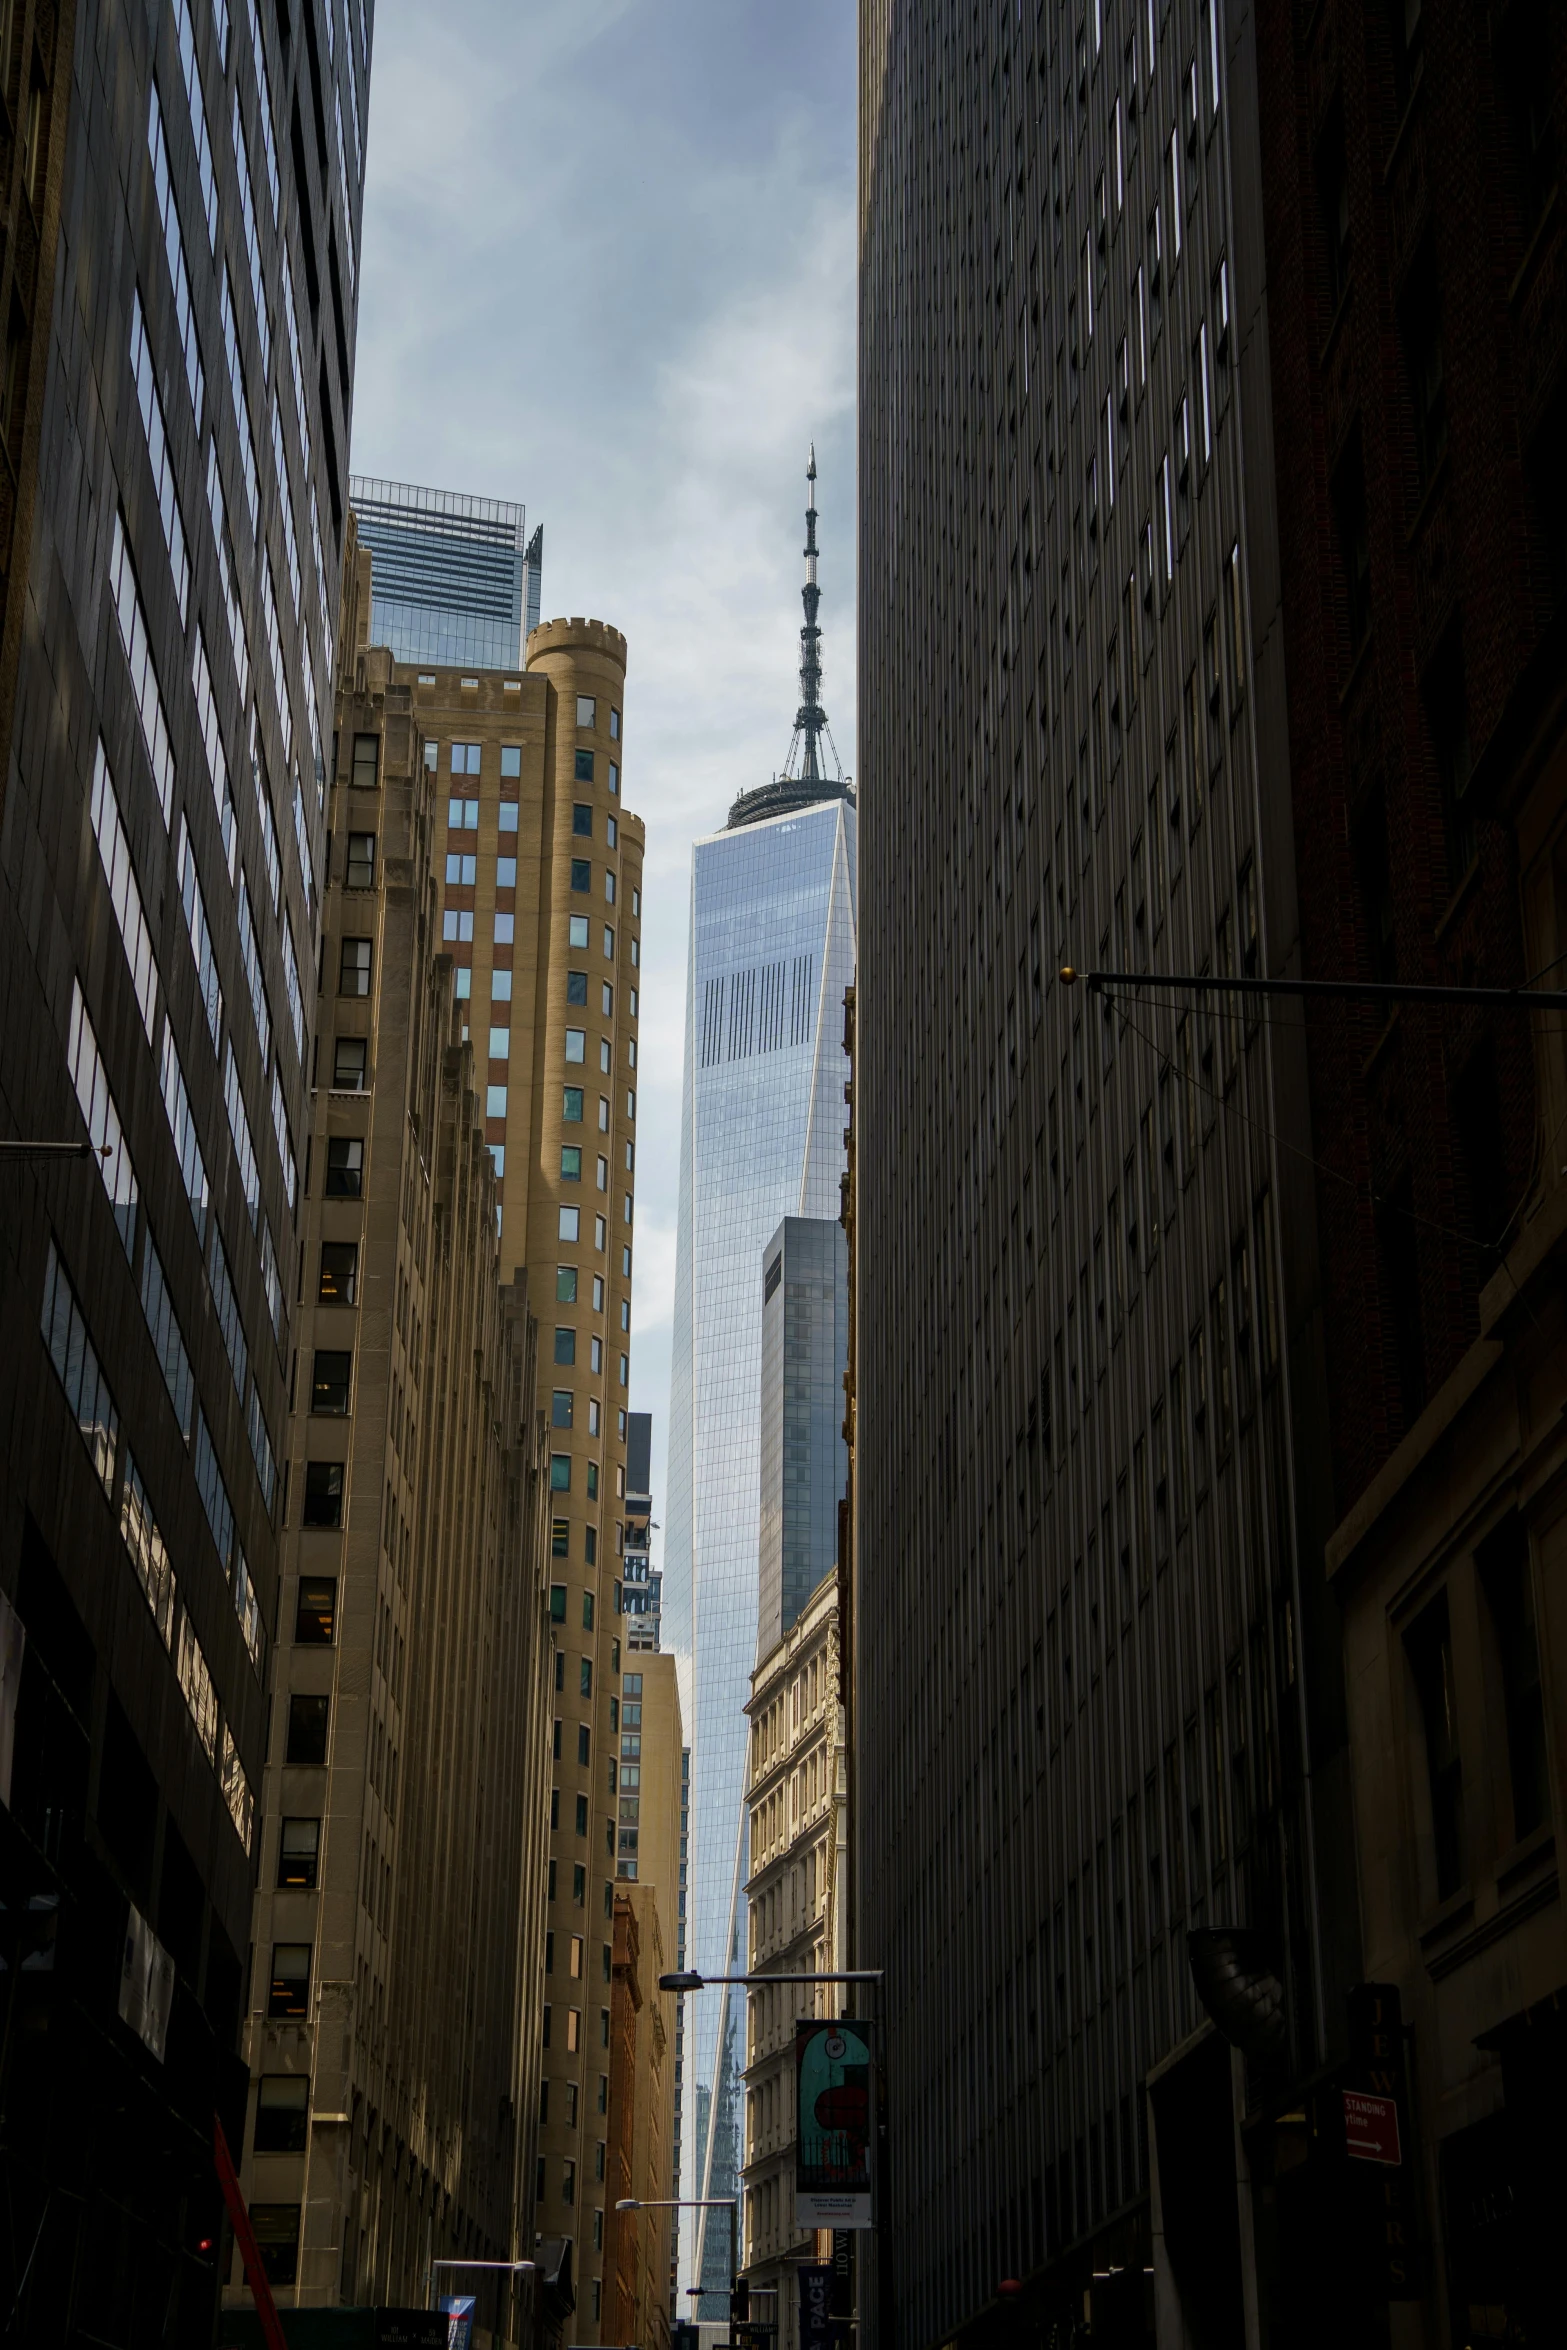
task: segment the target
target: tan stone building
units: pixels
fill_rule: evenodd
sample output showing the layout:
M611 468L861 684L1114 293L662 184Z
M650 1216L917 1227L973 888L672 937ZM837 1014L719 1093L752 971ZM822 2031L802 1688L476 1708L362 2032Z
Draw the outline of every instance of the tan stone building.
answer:
M679 1964L680 1856L685 1848L683 1735L674 1656L639 1651L629 1656L622 1680L619 1817L611 2021L612 2044L602 2339L611 2344L668 2345L671 2298L676 2231L673 2211L616 2212L621 2197L656 2203L675 2195L674 2146L677 2099L677 1999L657 1989L659 1977Z
M1557 1829L1567 1777L1567 1026L1560 1015L1534 1015L1538 1148L1534 1184L1507 1227L1499 1265L1481 1293L1479 1335L1330 1540L1327 1564L1343 1610L1366 1978L1398 1986L1411 2077L1409 2170L1416 2299L1399 2340L1433 2345L1558 2340L1567 2317L1558 2256L1567 2179L1559 2119L1567 2096L1567 1929L1560 1897ZM1557 649L1548 668L1537 662L1473 781L1482 809L1512 823L1521 878L1527 968L1559 987L1567 950L1567 691Z
M542 2071L538 2101L537 2234L573 2243L576 2301L570 2338L587 2344L598 2338L606 2203L622 1656L618 1562L622 1558L633 1251L643 824L620 802L626 640L604 622L572 618L534 628L518 672L397 665L396 682L409 692L435 795L442 943L457 965L457 990L484 1091L485 1133L496 1162L502 1278L523 1270L542 1325L540 1388L549 1422L550 1611L555 1642Z
M262 1792L248 2055L253 2076L242 2180L281 2304L422 2303L432 2258L524 2258L532 2244L552 1647L548 1614L548 1444L527 1279L502 1269L483 1091L441 937L436 863L443 836L409 689L362 639L370 567L349 541L309 1136L302 1139L302 1252L268 1767ZM522 2304L514 2293L480 2315L515 2336ZM236 2262L227 2298L247 2301Z
M798 1973L840 1971L846 1966L847 1754L839 1678L839 1587L836 1567L818 1586L789 1630L755 1669L747 1712L751 1723L748 1781L751 1874L747 1884L750 1970ZM779 2324L775 2350L789 2350L797 2323L790 2272L795 2261L816 2257L816 2235L796 2228L794 2216L795 2087L793 2030L798 2017L839 2012L842 1992L826 1986L749 1992L742 2257L758 2318Z

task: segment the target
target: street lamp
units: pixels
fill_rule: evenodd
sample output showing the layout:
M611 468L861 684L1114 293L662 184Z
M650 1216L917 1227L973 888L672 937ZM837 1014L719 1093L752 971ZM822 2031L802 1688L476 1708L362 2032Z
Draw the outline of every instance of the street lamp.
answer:
M729 2215L730 2267L730 2333L734 2333L734 2308L735 2290L738 2274L738 2233L737 2224L738 2202L737 2198L658 2199L619 2198L615 2207L618 2211L639 2211L651 2209L700 2209L725 2208ZM660 1978L660 1988L668 1988L671 1978ZM692 2287L692 2291L700 2291L702 2287Z
M657 1978L660 1991L682 1994L712 1987L814 1986L832 1984L883 1983L885 1971L878 1969L796 1973L775 1973L763 1972L708 1976L692 1971L666 1973Z
M529 2272L536 2277L539 2273L538 2264L531 2260L504 2261L450 2258L431 2259L427 2265L427 2307L433 2307L434 2276L436 2270L482 2271L500 2272L513 2276Z

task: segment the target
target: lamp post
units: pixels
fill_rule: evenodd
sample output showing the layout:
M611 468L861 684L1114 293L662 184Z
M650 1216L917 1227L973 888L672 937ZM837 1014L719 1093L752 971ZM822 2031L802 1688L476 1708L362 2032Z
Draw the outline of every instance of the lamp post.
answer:
M431 2259L427 2265L427 2307L434 2307L433 2296L436 2270L483 2271L500 2272L514 2277L523 2273L530 2273L536 2278L539 2273L538 2264L531 2260L501 2261L451 2258Z
M660 1975L659 1989L682 1994L725 1985L749 1988L776 1986L811 1986L837 1984L885 1986L884 1969L853 1969L817 1972L752 1972L708 1977L691 1970ZM890 2234L882 2221L877 2249L881 2323L885 2335L890 2335L893 2288L890 2260ZM883 2099L877 2102L876 2180L878 2197L885 2197L887 2173L887 2127Z
M734 2308L735 2288L738 2276L738 2196L731 2198L649 2199L619 2198L615 2208L619 2211L632 2211L693 2208L700 2209L725 2208L729 2215L730 2336L734 2336ZM664 1977L660 1979L660 1989L667 1989L674 1978Z

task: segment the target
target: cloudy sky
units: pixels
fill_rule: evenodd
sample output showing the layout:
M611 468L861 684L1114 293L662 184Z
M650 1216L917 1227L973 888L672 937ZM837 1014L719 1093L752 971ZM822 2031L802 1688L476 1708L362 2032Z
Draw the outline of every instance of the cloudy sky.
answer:
M603 617L627 633L625 804L647 820L633 1405L655 1412L655 1492L663 1500L690 841L721 825L730 799L782 766L795 707L806 444L818 451L826 704L844 765L853 769L854 0L442 0L379 0L376 13L353 448L354 470L520 501L544 528L543 612Z

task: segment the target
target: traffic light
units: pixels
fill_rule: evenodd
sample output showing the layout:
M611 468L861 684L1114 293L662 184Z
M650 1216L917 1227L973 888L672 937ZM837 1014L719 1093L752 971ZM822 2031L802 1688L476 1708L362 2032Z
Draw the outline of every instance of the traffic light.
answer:
M745 2323L749 2318L749 2284L747 2278L739 2277L732 2280L731 2291L731 2326Z

